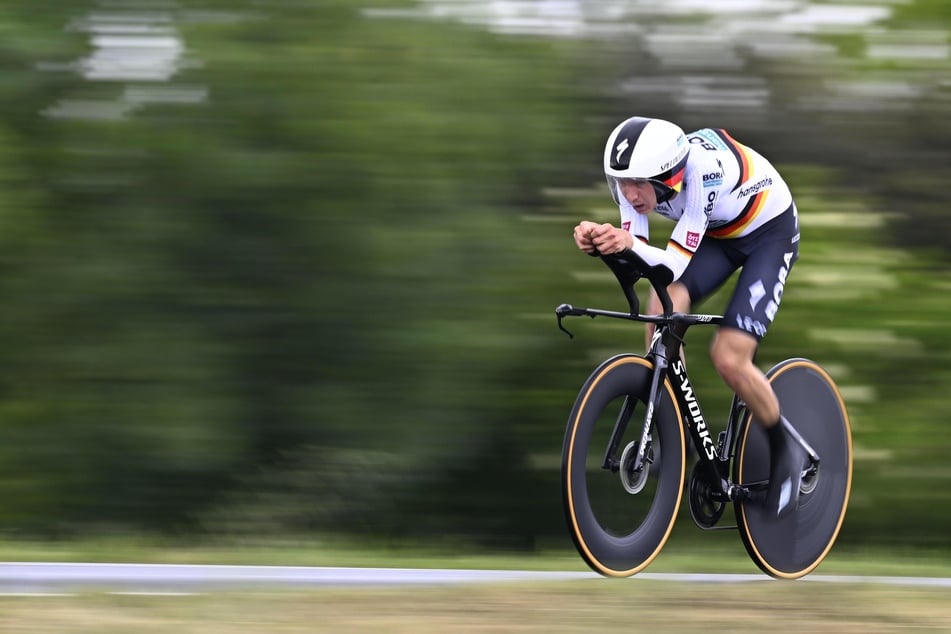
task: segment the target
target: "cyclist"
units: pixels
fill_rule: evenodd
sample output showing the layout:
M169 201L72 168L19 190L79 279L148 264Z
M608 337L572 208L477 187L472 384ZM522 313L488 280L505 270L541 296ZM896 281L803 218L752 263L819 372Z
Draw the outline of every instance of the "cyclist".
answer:
M789 188L775 168L763 156L732 138L725 130L708 128L685 134L676 124L660 119L632 117L619 124L608 137L604 152L604 169L612 196L620 208L621 226L582 220L574 229L574 240L582 252L610 254L630 248L650 265L668 268L674 280L668 288L676 312L688 312L691 305L709 296L737 270L741 270L735 289L711 346L711 360L723 380L746 404L755 419L766 428L770 447L770 485L767 494L768 508L779 517L797 509L802 466L807 456L783 426L777 397L762 371L754 363L755 351L777 313L790 270L798 257L799 233L797 212ZM676 222L665 250L648 245L648 214L653 211ZM659 301L652 291L649 312L661 313Z

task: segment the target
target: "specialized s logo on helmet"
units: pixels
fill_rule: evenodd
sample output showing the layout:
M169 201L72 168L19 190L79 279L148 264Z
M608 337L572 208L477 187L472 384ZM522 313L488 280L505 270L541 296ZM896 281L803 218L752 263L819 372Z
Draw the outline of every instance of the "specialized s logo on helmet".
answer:
M630 162L625 160L622 164L621 156L631 145L629 139L625 138L616 148L615 161L616 164L621 165L627 164Z

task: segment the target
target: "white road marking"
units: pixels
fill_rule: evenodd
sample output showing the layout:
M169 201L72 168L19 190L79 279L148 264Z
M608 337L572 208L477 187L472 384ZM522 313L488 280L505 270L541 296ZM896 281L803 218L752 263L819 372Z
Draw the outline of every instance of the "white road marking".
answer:
M297 588L438 585L527 581L595 580L602 578L594 572L454 569L210 565L75 563L34 563L0 562L0 596L68 596L80 592L143 596L186 596L225 589L293 587ZM924 577L829 575L814 573L798 581L840 584L868 584L951 588L951 577ZM773 582L764 574L667 573L645 572L630 578L630 582L651 581L690 583L736 583Z

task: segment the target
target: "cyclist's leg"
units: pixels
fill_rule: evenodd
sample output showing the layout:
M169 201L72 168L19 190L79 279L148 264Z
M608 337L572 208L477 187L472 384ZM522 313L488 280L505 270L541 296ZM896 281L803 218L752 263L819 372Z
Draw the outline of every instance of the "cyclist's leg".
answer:
M767 502L779 515L794 510L796 506L804 452L780 424L781 416L778 400L769 382L754 362L757 346L777 314L789 273L798 256L798 233L792 208L785 216L778 218L753 235L733 241L731 246L744 254L745 258L735 291L724 314L724 321L711 347L711 357L719 374L746 404L754 419L768 429L771 451L771 478Z
M805 452L788 434L780 420L781 413L778 399L765 374L752 362L759 342L753 335L731 327L723 327L718 331L711 350L711 356L717 370L725 381L745 403L754 419L767 429L770 451L770 484L767 494L767 506L777 517L794 511L797 507L803 466L806 456Z
M742 262L741 254L732 252L725 241L707 237L702 242L679 280L667 287L671 297L674 312L688 312L693 304L706 298L724 283L740 266ZM660 302L652 288L648 304L648 311L653 314L660 313L662 309ZM646 342L649 349L654 330L653 325L648 324Z
M795 210L792 206L787 212L771 221L749 236L725 241L724 248L742 268L734 292L725 312L723 323L711 345L711 356L715 367L723 379L744 401L756 420L765 427L772 427L779 422L780 414L778 400L763 372L755 366L754 359L757 348L778 311L788 276L798 256L799 238Z
M765 427L771 427L778 424L780 416L778 399L764 374L753 362L760 341L751 334L741 330L727 326L719 329L714 338L711 348L711 357L717 371L730 388L745 402L748 409L757 421Z

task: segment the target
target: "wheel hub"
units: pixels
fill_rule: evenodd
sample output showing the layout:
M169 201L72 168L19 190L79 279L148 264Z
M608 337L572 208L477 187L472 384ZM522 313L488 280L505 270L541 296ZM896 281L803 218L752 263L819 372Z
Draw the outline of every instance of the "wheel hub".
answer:
M800 487L800 495L807 495L811 493L816 489L819 479L819 465L817 464L805 472L801 480Z
M638 452L639 446L638 442L632 441L625 448L621 456L619 473L622 485L627 492L631 494L636 494L641 492L644 488L646 484L649 472L649 467L652 460L652 451L649 443L644 459L639 470L635 472L633 466Z

